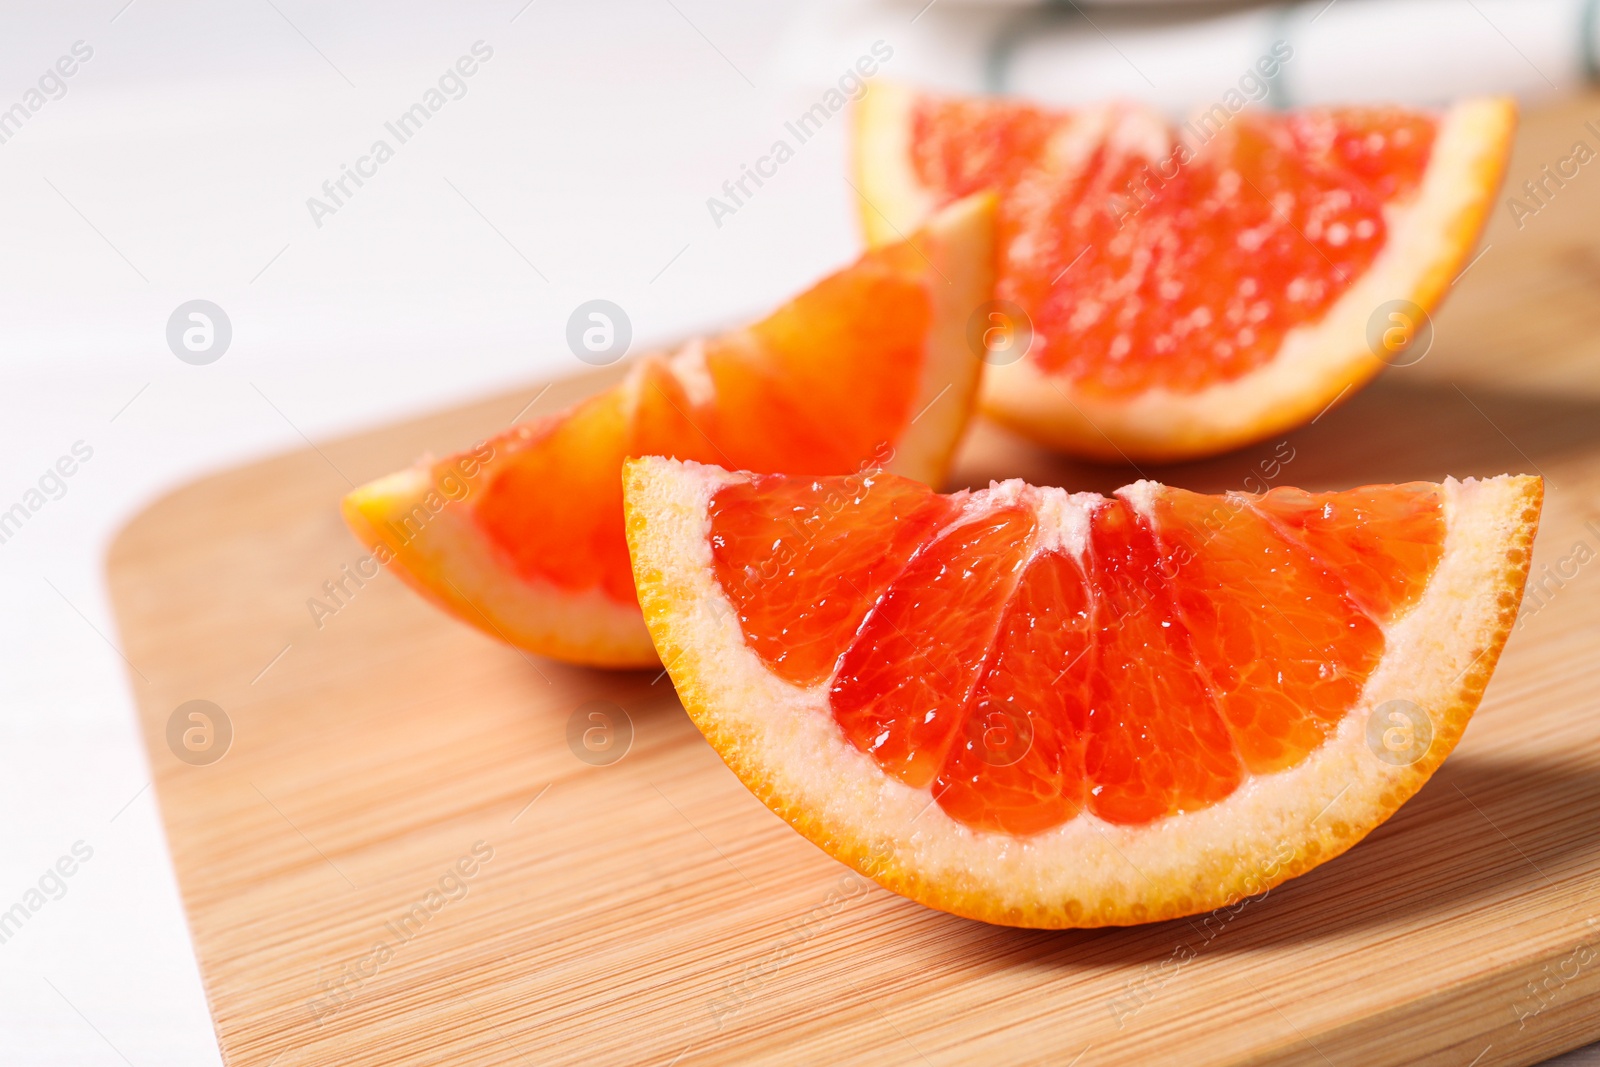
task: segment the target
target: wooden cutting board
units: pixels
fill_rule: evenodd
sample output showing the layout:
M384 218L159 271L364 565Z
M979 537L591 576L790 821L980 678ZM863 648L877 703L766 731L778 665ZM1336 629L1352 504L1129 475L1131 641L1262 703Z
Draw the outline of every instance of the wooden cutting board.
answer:
M1589 164L1518 230L1502 200L1484 254L1460 280L1429 353L1287 439L1294 456L1278 479L1312 488L1516 471L1543 473L1550 489L1533 572L1546 591L1516 634L1461 748L1410 805L1350 853L1269 894L1218 914L1124 930L1041 932L990 927L927 910L853 877L752 799L703 742L658 674L585 671L524 656L434 612L387 575L356 582L362 557L335 508L348 486L508 425L539 387L227 472L177 490L134 519L110 550L109 576L172 855L223 1054L228 1065L909 1063L1471 1065L1527 1064L1600 1037L1600 564L1600 289L1600 164ZM979 424L959 457L957 484L1010 476L1104 492L1134 476L1129 470L1066 463ZM1511 171L1513 188L1567 156L1600 104L1592 98L1543 112L1527 123ZM1197 490L1238 489L1280 442L1211 461L1141 473ZM569 732L590 727L593 700L622 708L632 730L624 756L604 766L578 759ZM533 407L551 411L610 380L606 374L555 384ZM195 699L220 707L232 735L222 759L223 718L189 719Z

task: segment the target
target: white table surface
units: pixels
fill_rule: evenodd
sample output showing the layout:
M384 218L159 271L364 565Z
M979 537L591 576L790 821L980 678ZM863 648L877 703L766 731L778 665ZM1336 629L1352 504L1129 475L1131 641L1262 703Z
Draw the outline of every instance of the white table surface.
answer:
M755 313L852 256L858 243L843 170L843 118L807 145L735 215L715 225L704 201L760 154L861 49L842 41L836 55L794 46L796 13L784 5L685 0L318 4L293 0L100 0L76 5L8 4L0 15L0 110L10 105L79 40L94 53L0 151L0 511L18 501L80 440L94 453L0 550L0 816L0 912L17 902L78 841L93 855L0 949L0 1065L204 1065L219 1061L152 793L101 569L106 546L120 525L161 492L204 472L518 384L582 369L563 342L567 317L579 302L603 296L627 309L640 343ZM430 122L319 228L305 205L478 40L494 54ZM165 324L177 305L201 297L222 306L234 328L230 349L212 365L190 366L168 350Z

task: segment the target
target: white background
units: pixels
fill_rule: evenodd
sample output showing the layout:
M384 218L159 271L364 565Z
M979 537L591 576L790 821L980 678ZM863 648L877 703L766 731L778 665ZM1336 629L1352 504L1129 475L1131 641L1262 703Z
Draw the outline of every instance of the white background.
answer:
M809 143L734 216L715 226L704 201L767 147L870 42L837 35L819 49L816 17L780 4L676 0L317 4L306 0L111 0L73 5L8 5L0 16L0 110L82 40L94 55L0 152L0 511L17 501L79 440L94 454L0 551L0 911L12 905L80 839L94 855L0 952L0 1064L211 1064L219 1062L158 820L102 575L103 552L118 527L160 492L204 472L488 392L582 369L563 342L567 316L579 302L603 296L626 308L640 343L756 313L853 255L858 244L843 170L843 120ZM495 51L455 99L319 229L305 204L480 39ZM208 367L179 362L165 344L168 315L194 297L220 304L233 323L232 347ZM907 43L885 73L916 59Z
M217 1054L151 791L103 582L103 552L117 528L157 494L204 471L510 386L582 369L563 342L566 317L580 301L603 296L624 306L643 342L756 311L852 255L856 243L837 131L807 145L744 209L715 228L704 201L768 146L803 93L776 72L789 13L779 4L649 3L488 3L325 5L295 0L211 2L116 0L0 14L0 109L8 106L79 39L94 49L60 99L48 102L0 152L0 509L15 502L80 439L94 455L0 552L0 911L12 905L78 839L95 851L56 899L0 948L0 1064L213 1064ZM305 205L479 39L495 52L452 100L319 230ZM217 302L233 322L232 347L208 367L181 363L166 346L166 320L177 305L197 297Z

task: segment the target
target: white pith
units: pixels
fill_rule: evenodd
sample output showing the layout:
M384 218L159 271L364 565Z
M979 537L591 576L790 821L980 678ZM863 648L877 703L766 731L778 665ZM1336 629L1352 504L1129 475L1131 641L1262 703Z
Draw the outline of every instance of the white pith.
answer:
M715 384L707 366L704 339L697 337L685 343L666 357L666 368L680 384L689 403L696 406L703 406L713 403L716 397Z
M1368 347L1366 323L1380 304L1406 298L1430 312L1470 253L1500 176L1514 118L1512 105L1499 99L1458 102L1442 115L1430 161L1414 197L1384 207L1389 240L1373 264L1318 321L1291 329L1274 359L1238 378L1185 394L1156 387L1131 396L1110 397L1040 371L1029 358L988 369L980 398L985 412L1043 443L1096 458L1176 459L1241 445L1302 423L1386 366ZM872 205L862 209L869 240L881 240L893 229L910 227L937 202L918 182L909 159L910 116L917 95L902 85L875 85L860 105L858 158L863 197ZM1109 112L1104 108L1084 109L1063 131L1064 142L1099 135ZM1126 134L1149 140L1148 129Z
M993 284L995 198L985 193L959 200L934 216L920 234L914 232L909 238L931 265L927 280L934 303L917 395L911 406L910 421L895 446L895 456L887 468L928 485L941 483L976 401L984 365L966 345L967 321L980 304L988 300Z
M439 498L431 463L424 462L363 486L346 500L346 516L369 548L384 542L396 555L395 571L420 594L485 632L534 653L596 666L649 667L660 662L637 605L613 600L598 587L574 592L538 578L517 575L472 521L472 497L435 512L417 534L401 542L387 531L387 521L407 516L429 495ZM886 469L936 485L942 478L974 406L982 364L966 346L966 322L978 305L987 300L992 287L994 198L981 193L947 206L911 235L931 301L932 313L907 424L895 442ZM643 355L618 385L623 413L636 409L648 365L666 370L682 385L693 423L700 411L718 402L715 384L706 366L704 341L694 338L668 353ZM474 480L474 488L490 483L496 460L491 460ZM883 462L883 456L862 457L864 466Z
M629 467L630 541L653 634L687 706L727 761L770 805L786 813L822 847L919 900L917 886L936 886L938 900L971 903L950 909L990 919L1046 926L1128 921L1171 905L1176 884L1195 912L1259 891L1343 848L1373 825L1380 797L1410 796L1454 744L1466 722L1460 707L1477 657L1504 636L1506 605L1483 595L1484 583L1501 584L1511 555L1532 537L1525 512L1533 479L1516 477L1444 482L1446 541L1437 571L1414 609L1385 627L1386 652L1335 734L1299 765L1271 774L1247 777L1239 789L1218 804L1133 827L1114 825L1085 812L1054 829L1023 837L971 829L946 815L927 788L911 788L890 777L845 738L828 708L826 683L805 690L778 679L749 648L711 567L706 506L717 489L741 476L709 467L650 458ZM1408 699L1430 713L1435 745L1417 766L1396 766L1378 759L1365 743L1367 712L1390 699ZM971 507L992 493L1034 504L1047 538L1075 546L1093 496L1003 484L969 497ZM655 600L649 589L672 589L671 599ZM1145 482L1130 498L1159 491Z

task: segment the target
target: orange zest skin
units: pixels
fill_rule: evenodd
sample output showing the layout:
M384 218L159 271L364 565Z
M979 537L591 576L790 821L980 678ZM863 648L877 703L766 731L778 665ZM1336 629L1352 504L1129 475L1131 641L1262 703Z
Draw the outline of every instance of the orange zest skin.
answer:
M1319 319L1371 265L1389 238L1384 205L1413 198L1426 168L1438 123L1435 115L1392 108L1334 108L1285 113L1243 111L1217 130L1213 120L1162 129L1149 114L1126 105L1108 108L1107 123L1139 132L1095 138L1083 160L1062 147L1086 121L1083 113L1049 111L1017 102L922 97L912 113L909 153L915 178L939 201L986 187L1002 190L1000 238L1004 251L995 294L1021 307L1031 319L1035 340L1028 356L1042 370L1105 397L1134 395L1156 386L1184 394L1240 377L1274 359L1291 328Z
M971 827L1019 834L1043 831L1088 810L1110 823L1134 826L1218 803L1248 777L1292 768L1321 747L1356 702L1385 649L1384 628L1414 603L1440 559L1445 531L1439 487L1426 482L1316 494L1293 489L1212 497L1171 489L1093 499L1083 555L1043 542L1033 510L1016 504L978 504L969 493L944 498L906 479L878 474L857 479L760 478L721 489L709 504L713 567L721 588L735 606L745 642L776 673L797 686L827 686L832 715L849 742L906 785L932 788L933 799L953 818Z

